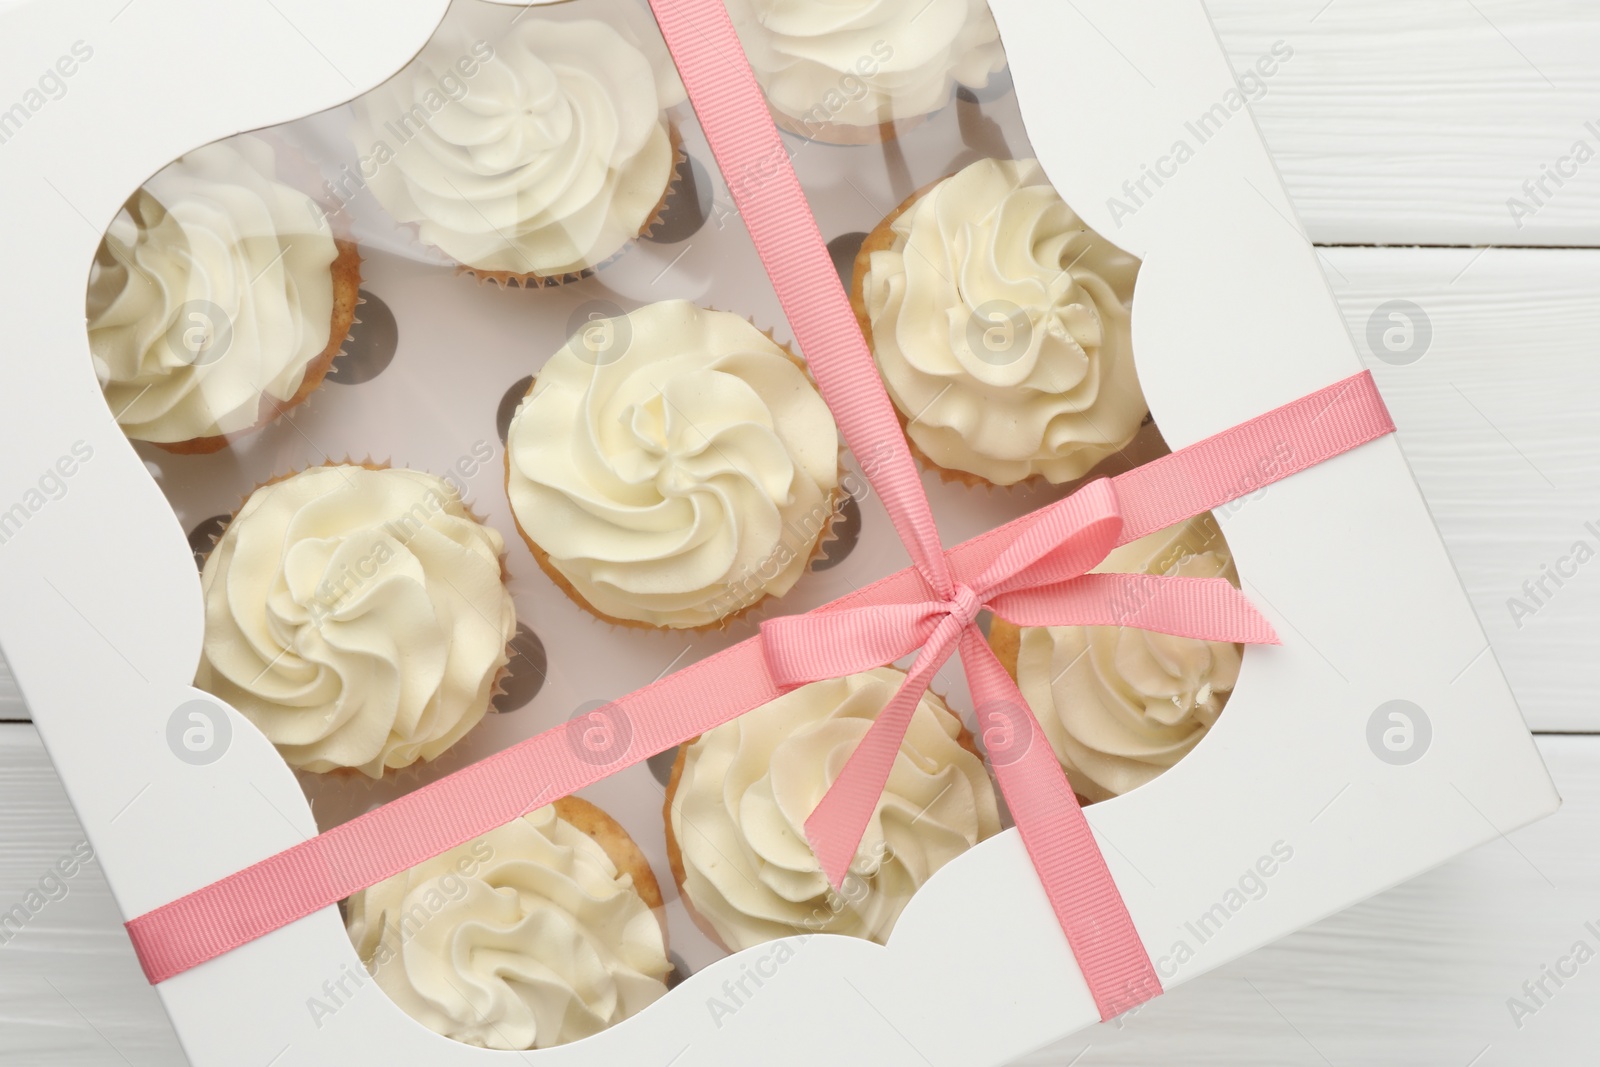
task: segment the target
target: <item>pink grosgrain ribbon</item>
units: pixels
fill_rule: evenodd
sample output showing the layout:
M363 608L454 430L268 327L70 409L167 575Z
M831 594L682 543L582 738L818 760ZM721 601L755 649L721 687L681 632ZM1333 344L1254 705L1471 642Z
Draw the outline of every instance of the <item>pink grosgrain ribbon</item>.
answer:
M807 836L833 885L840 888L885 785L916 706L932 678L960 644L964 664L992 658L974 620L984 607L1019 625L1126 625L1210 641L1277 644L1277 635L1243 595L1224 579L1118 574L1086 575L1117 543L1123 525L1113 482L1102 479L1027 518L1021 535L971 583L957 582L949 599L870 606L771 619L760 627L773 681L786 688L863 671L917 652L906 680L863 739L806 825ZM1009 677L1002 684L988 671L968 673L973 697L982 718L1000 716L995 737L1003 738L1031 713ZM1002 742L997 766L1020 753ZM987 736L990 724L979 721Z
M775 619L762 624L765 653L774 682L785 688L868 669L916 651L905 681L871 726L806 824L807 837L831 882L839 889L879 802L915 709L935 673L959 645L989 759L1023 840L1104 1019L1160 992L1162 988L1064 774L1032 713L974 622L982 607L1021 625L1121 625L1137 614L1140 627L1215 641L1278 643L1272 628L1226 580L1142 575L1085 575L1117 544L1123 525L1112 481L1100 480L1025 519L1021 534L970 583L957 581L948 599L857 607Z
M650 0L702 127L796 337L844 439L864 466L928 591L921 604L862 609L762 627L774 680L788 686L879 665L921 646L905 683L878 718L806 825L807 837L833 886L840 886L877 804L918 699L958 643L985 733L1001 727L1012 741L991 764L1048 898L1104 1019L1160 993L1158 978L1073 793L1026 704L972 622L986 602L1026 588L1041 597L1052 584L1078 577L1101 560L1122 531L1113 489L1092 487L1027 526L1022 537L974 585L956 582L898 420L722 0ZM1204 595L1242 632L1271 635L1254 610L1213 586ZM1101 586L1059 590L1058 607ZM1182 632L1200 632L1204 626L1182 619ZM1175 615L1181 598L1166 597Z

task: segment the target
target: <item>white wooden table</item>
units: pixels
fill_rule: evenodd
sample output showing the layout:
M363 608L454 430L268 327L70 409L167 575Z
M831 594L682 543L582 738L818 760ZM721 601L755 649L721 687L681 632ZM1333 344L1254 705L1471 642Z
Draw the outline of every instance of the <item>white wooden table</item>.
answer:
M1559 814L1162 997L1121 1023L1102 1026L1026 1060L1033 1065L1409 1065L1562 1067L1600 1062L1600 957L1534 1001L1523 988L1583 941L1599 951L1600 863L1600 562L1582 569L1529 617L1515 619L1507 604L1600 518L1600 159L1563 163L1579 139L1600 152L1600 5L1573 0L1209 0L1224 44L1241 69L1281 39L1295 50L1254 110L1322 258L1358 343L1377 304L1407 298L1424 309L1433 331L1425 357L1403 368L1371 360L1422 489L1567 803ZM0 947L0 1063L44 1067L183 1064L184 1059L154 994L143 982L103 880L91 863L24 932ZM82 835L9 677L0 670L0 903L20 899ZM1538 1009L1514 1020L1511 997Z

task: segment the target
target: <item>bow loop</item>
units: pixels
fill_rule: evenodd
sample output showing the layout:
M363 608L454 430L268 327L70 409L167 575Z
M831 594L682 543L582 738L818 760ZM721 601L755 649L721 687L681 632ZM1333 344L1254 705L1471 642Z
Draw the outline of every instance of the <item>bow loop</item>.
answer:
M1082 575L1101 563L1118 542L1124 525L1114 482L1101 478L1029 517L1022 531L980 576L977 584L993 595L1020 588L1062 581Z

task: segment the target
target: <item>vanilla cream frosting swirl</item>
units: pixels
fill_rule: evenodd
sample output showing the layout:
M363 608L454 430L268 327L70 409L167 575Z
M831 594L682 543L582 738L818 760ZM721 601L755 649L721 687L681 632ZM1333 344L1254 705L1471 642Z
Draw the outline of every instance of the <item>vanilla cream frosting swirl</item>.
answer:
M1037 161L980 160L927 190L892 223L893 247L872 253L860 294L870 318L872 349L890 395L908 423L908 435L935 464L1007 485L1038 474L1056 483L1075 480L1132 440L1148 410L1137 379L1131 345L1130 303L1138 262L1093 233L1052 189Z
M87 317L91 351L107 403L130 439L172 443L244 431L259 423L264 401L288 402L300 390L308 368L329 346L334 300L332 265L339 252L325 218L309 197L272 179L274 156L271 147L249 136L192 151L151 178L115 216L92 266L87 297Z
M758 81L775 109L803 124L869 126L931 113L948 104L955 84L982 88L1006 63L997 28L985 0L761 0L725 0Z
M808 684L702 735L688 746L681 777L670 802L669 820L682 857L685 898L732 951L793 934L833 933L885 942L907 901L942 866L1000 829L994 789L981 759L960 744L961 723L935 695L924 695L915 712L883 793L840 893L833 891L805 839L803 825L905 676L898 668L886 667L851 676Z
M644 52L610 25L595 20L564 20L529 16L475 38L468 28L436 36L406 70L357 102L353 141L373 171L369 186L382 204L397 220L418 225L420 237L471 269L548 277L580 272L611 257L642 231L663 199L676 161L664 109L681 93L674 74L657 75Z
M1215 722L1240 674L1241 646L1118 627L1022 628L1017 682L1078 793L1091 800L1107 799L1147 783L1187 754ZM1206 514L1175 527L1159 531L1114 550L1096 570L1101 572L1144 573L1238 580L1230 553L1212 516Z
M518 525L583 599L605 616L677 629L710 625L768 595L783 595L798 581L831 517L839 475L837 430L831 414L807 376L785 351L740 316L669 300L589 325L549 358L507 432L508 494Z
M547 806L358 893L348 901L349 931L358 953L382 990L406 1013L435 1032L470 1045L503 1050L546 1048L586 1038L640 1011L666 993L665 978L671 969L660 924L634 888L631 875L620 874L601 847Z
M413 470L317 466L254 491L206 560L202 575L206 620L203 654L195 684L227 701L258 727L293 767L320 772L353 766L371 777L438 756L483 718L516 625L513 604L501 578L502 538L472 518L447 481Z

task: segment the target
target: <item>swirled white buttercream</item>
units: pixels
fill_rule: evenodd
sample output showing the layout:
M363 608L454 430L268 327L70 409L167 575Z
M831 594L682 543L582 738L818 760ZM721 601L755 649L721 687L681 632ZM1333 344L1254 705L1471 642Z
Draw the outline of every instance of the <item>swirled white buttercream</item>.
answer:
M752 67L771 104L780 112L809 127L833 125L869 126L931 113L948 104L955 84L981 88L1007 62L986 0L932 0L912 3L905 0L725 0Z
M343 466L315 467L255 490L205 561L202 578L206 617L203 654L195 685L228 701L259 728L292 766L318 772L353 766L370 776L438 756L484 717L515 626L514 606L501 578L502 538L472 518L448 483L426 472Z
M1117 627L1022 628L1017 677L1019 688L1034 711L1076 791L1090 800L1104 800L1147 783L1187 754L1214 723L1238 677L1241 663L1240 646ZM1228 549L1212 517L1208 514L1115 549L1096 571L1163 574L1238 580Z
M839 478L837 430L833 418L806 374L785 351L741 317L669 300L585 328L549 359L510 425L507 441L509 499L519 527L584 599L603 616L683 629L710 625L768 595L783 595L798 581L830 519Z
M706 733L688 746L680 779L669 808L670 825L682 859L684 896L730 950L738 950L791 934L836 933L885 942L909 898L942 866L1000 829L994 790L981 759L958 742L962 724L935 695L925 695L915 712L883 793L840 894L831 889L804 837L804 824L905 675L887 666L845 678L808 684Z
M1037 161L980 160L927 190L892 223L893 247L872 252L860 295L869 316L874 355L891 396L906 419L909 436L933 462L946 469L970 472L1002 486L1039 474L1057 483L1074 480L1132 441L1147 411L1132 357L1129 307L1138 262L1092 232L1052 189Z
M244 431L261 421L264 399L284 403L297 395L309 367L329 346L334 300L333 262L339 253L330 230L309 197L272 179L274 155L268 144L242 136L195 150L156 174L127 203L112 222L92 267L86 303L90 345L107 403L130 439L174 443Z
M405 71L357 102L353 137L374 194L395 219L418 226L421 238L468 267L484 271L553 277L584 271L610 257L638 235L655 213L670 181L676 157L663 109L674 103L675 76L657 76L644 52L610 25L595 20L563 20L529 16L476 37L470 27L437 35Z
M620 874L598 843L545 807L358 893L348 903L349 931L359 955L384 992L407 1014L439 1034L471 1045L506 1050L545 1048L586 1038L633 1015L665 994L669 964L661 925L634 888L631 875Z

